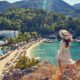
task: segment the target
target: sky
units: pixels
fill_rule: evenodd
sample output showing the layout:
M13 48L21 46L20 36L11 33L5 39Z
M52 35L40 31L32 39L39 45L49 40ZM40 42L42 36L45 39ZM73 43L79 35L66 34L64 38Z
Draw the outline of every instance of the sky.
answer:
M64 1L71 5L78 3L80 3L80 0L62 0ZM14 2L19 1L21 0L3 0L5 1ZM0 1L4 1L2 0L0 0Z
M71 5L75 4L80 3L80 0L62 0L70 4Z

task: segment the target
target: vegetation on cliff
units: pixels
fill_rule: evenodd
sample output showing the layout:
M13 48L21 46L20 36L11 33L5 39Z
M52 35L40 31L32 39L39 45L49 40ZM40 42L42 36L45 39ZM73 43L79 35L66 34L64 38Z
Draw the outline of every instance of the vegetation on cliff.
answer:
M33 69L32 67L22 70L18 70L14 71L11 75L10 73L5 75L3 78L3 80L27 80L25 79L30 80L54 80L55 71L58 69L54 68L54 66L46 62L41 62L35 67L37 68L34 67ZM76 64L76 72L74 72L74 75L72 74L71 73L67 68L61 76L59 80L80 80L80 61L77 61ZM71 77L72 76L74 77Z
M19 37L13 38L9 38L8 40L9 44L16 44L17 42L17 44L21 42L25 42L23 41L29 42L30 39L32 39L36 40L39 35L38 36L37 32L26 32L22 33L20 32L18 36Z
M17 68L23 70L30 67L37 65L38 62L39 64L39 61L34 59L35 58L29 59L29 58L25 56L21 56L18 62L16 63L15 68Z
M57 33L58 30L63 29L61 28L67 29L72 32L76 35L78 34L79 36L80 32L80 19L75 19L71 17L67 17L61 14L57 14L53 12L46 11L41 9L27 9L17 8L14 8L10 9L5 12L1 14L0 15L0 30L16 30L24 32L28 31L26 32L31 32L35 31L39 33L39 34L46 35L44 34L48 35L47 34Z

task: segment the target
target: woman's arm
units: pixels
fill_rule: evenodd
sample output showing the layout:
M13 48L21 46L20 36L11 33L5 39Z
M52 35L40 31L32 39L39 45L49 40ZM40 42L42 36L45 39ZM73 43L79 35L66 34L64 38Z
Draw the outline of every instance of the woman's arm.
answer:
M62 61L63 50L65 46L64 42L62 40L60 43L60 47L58 51L57 57L58 63L58 67L60 71L61 74L63 72L63 68Z
M58 65L61 75L63 73L63 69L62 62L59 58L58 61Z

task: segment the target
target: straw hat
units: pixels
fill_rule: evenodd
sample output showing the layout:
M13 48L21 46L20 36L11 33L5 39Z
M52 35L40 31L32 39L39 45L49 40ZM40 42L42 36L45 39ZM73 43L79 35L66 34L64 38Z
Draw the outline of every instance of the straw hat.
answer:
M72 34L66 30L63 29L59 31L59 35L63 40L63 38L68 39L72 40L70 39L72 39Z

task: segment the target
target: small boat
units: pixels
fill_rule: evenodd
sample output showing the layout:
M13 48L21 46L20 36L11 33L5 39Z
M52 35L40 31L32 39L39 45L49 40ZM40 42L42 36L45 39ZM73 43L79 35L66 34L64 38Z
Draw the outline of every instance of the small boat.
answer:
M39 60L40 60L40 57L37 57L34 59Z
M8 43L7 39L6 41L0 40L0 46L2 46L8 44Z
M38 57L36 58L34 59L38 61L40 62L40 60L41 62L40 57Z
M79 43L80 43L80 40L76 41Z
M80 43L80 40L76 39L74 40L79 43Z
M47 39L43 42L50 43L54 42L53 41L52 39Z

